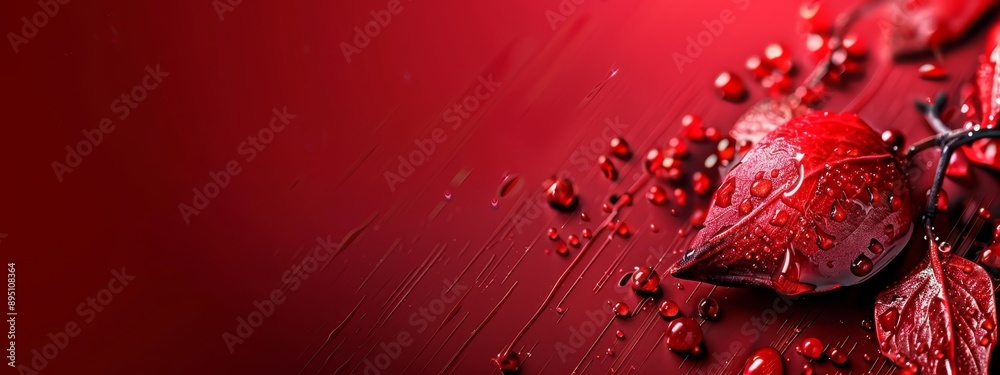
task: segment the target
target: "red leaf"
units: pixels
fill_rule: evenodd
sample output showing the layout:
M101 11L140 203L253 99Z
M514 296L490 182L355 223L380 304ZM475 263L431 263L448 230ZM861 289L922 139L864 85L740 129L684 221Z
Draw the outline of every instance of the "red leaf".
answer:
M890 47L895 55L902 55L925 51L932 48L939 48L960 38L986 12L995 4L997 0L976 0L966 1L944 0L896 0L891 2L884 17L879 23L881 28L889 32Z
M774 98L767 98L757 103L746 112L738 119L730 133L739 145L752 145L757 143L769 133L792 118L809 112L807 107L793 103L791 96L783 96Z
M748 285L768 287L786 294L820 292L858 283L873 275L889 262L906 243L911 233L913 213L909 183L898 162L876 132L855 115L814 112L793 119L773 131L747 153L726 177L715 194L705 224L684 256L670 271L674 276L728 285Z
M875 306L876 330L883 352L889 359L906 368L915 367L925 374L987 374L990 357L996 338L996 323L995 300L992 281L985 270L973 262L956 255L940 253L936 244L932 244L930 253L914 271L880 293Z
M981 114L980 125L985 128L994 128L997 124L997 115L1000 108L1000 88L996 84L998 80L997 74L1000 67L1000 24L991 30L987 39L985 55L981 57L981 62L976 72L975 79L975 92L972 98L973 105L977 106ZM961 148L964 154L971 162L1000 171L1000 140L992 139L983 139Z

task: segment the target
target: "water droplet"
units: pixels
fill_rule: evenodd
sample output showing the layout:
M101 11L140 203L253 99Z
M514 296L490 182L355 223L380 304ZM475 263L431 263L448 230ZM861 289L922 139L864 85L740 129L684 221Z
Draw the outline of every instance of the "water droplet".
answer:
M813 367L811 364L807 363L803 365L802 375L813 375Z
M490 203L492 209L493 208L498 208L499 204L499 200L497 198L493 198Z
M686 143L680 138L674 137L669 140L667 146L666 152L668 156L673 157L682 157L688 155L688 147Z
M941 79L947 76L947 72L945 68L935 63L928 63L920 66L919 71L920 77L924 79L931 80Z
M723 72L715 79L714 84L723 99L732 102L739 102L745 99L747 95L746 87L739 77L728 72Z
M623 302L618 302L618 303L614 305L613 309L616 316L620 318L627 318L629 315L629 311L630 313L629 307Z
M827 356L831 362L837 365L843 365L847 363L848 357L847 353L843 349L831 347L826 352Z
M825 250L830 250L836 245L836 241L835 237L826 233L821 229L817 225L814 229L816 234L816 242L820 249Z
M623 339L624 337L625 336L623 331L619 330L617 330L615 336L619 339Z
M666 338L667 346L670 350L684 352L692 351L700 345L703 335L701 328L695 320L688 317L679 317L670 322L666 330Z
M868 250L874 254L880 254L884 251L884 247L877 239L873 238L872 237L870 244L868 248Z
M717 145L716 154L719 160L723 162L723 166L734 159L736 152L736 145L735 141L728 137L720 140Z
M603 155L598 157L597 162L600 170L605 178L611 181L616 181L618 177L618 171L610 159Z
M702 120L697 116L689 114L682 117L681 122L684 129L683 131L686 137L694 141L702 141L705 139L704 130L702 127Z
M985 207L981 207L977 212L977 215L981 218L985 220L987 220L991 218L991 214L989 210Z
M987 330L985 331L991 332L996 328L996 324L993 320L987 319L986 321L985 319L981 325L982 329Z
M611 154L623 160L627 160L631 158L632 154L629 145L624 138L620 137L616 137L611 139L610 144L610 150Z
M602 204L602 211L609 213L613 211L613 208L612 204L606 202Z
M776 210L774 217L770 220L770 224L777 227L783 227L788 222L789 216L787 212L779 209L780 210Z
M979 341L979 343L983 346L987 346L991 344L992 342L992 340L989 335L984 335Z
M711 181L709 177L702 172L698 171L693 174L692 179L692 183L694 192L700 195L704 195L710 191L711 185Z
M874 323L872 319L868 318L865 318L861 320L861 328L867 331L873 331L874 329Z
M453 196L451 192L449 191L445 191L444 194L444 199L449 202L453 200Z
M663 318L672 319L678 316L680 312L678 304L672 300L665 300L660 303L658 310L660 314Z
M616 230L616 234L620 236L620 237L624 237L626 238L630 236L632 232L631 227L626 223L622 222L617 225Z
M614 352L612 348L607 348L606 352L609 357L613 357L614 356Z
M898 151L902 145L904 141L904 136L897 130L892 129L883 131L881 134L881 138L886 145L891 150Z
M808 358L813 359L819 359L823 353L824 345L819 339L815 338L806 338L801 342L797 348L797 352L802 355Z
M558 240L555 245L555 247L557 254L563 255L567 255L569 251L566 242L561 240Z
M759 198L763 198L768 196L772 190L772 183L770 180L760 179L761 180L754 181L751 187L750 191L752 195Z
M735 191L735 183L733 178L728 178L730 179L726 179L720 187L716 194L715 203L716 206L723 208L729 207L732 203L732 198Z
M556 228L549 228L547 231L547 236L549 239L554 241L558 239L559 237L558 233Z
M660 290L658 285L660 278L656 271L648 267L642 266L644 267L636 267L631 280L631 286L634 291L639 294L652 294Z
M891 332L895 331L899 321L900 316L898 310L894 307L890 307L877 317L879 325L882 330L887 332Z
M649 189L646 195L647 199L652 203L657 205L661 205L667 202L667 193L665 189L657 185L652 185Z
M863 254L859 254L857 258L852 262L851 266L851 270L854 275L859 276L865 276L871 272L873 265L871 259Z
M708 140L713 141L718 141L722 138L722 134L721 133L717 128L713 127L709 127L705 129L705 135Z
M770 68L766 65L760 57L756 56L752 56L746 61L745 65L752 75L755 80L759 81L771 73Z
M577 203L576 190L571 180L564 178L559 178L550 182L546 190L546 197L549 204L552 207L562 211L571 211L575 208Z
M580 246L580 242L579 238L575 235L569 235L567 239L568 244L574 247L578 247Z
M520 176L516 175L506 175L502 181L498 188L497 195L502 198L507 196L516 190L520 188L521 184L520 185L521 180Z
M789 54L786 51L780 44L772 43L765 48L764 60L771 66L778 70L783 74L789 74L792 70L794 65L793 64Z
M586 228L581 231L581 235L583 238L588 239L592 237L592 233L590 229Z
M705 298L701 299L698 305L698 314L702 317L708 319L717 319L719 311L719 306L718 302L714 299L710 297Z
M590 219L589 215L585 213L581 213L580 216L581 220L584 222L589 222L590 220Z
M492 360L496 363L501 371L506 374L516 373L520 370L521 362L519 358L517 353L512 350L505 353L500 353L497 357Z
M673 191L675 198L675 199L678 205L682 206L686 205L687 201L687 195L686 193L683 189L677 188Z
M744 366L742 375L781 375L784 373L783 368L783 359L781 354L776 349L766 346L757 349L751 353Z
M554 310L559 314L561 314L565 312L564 308L560 307L558 307Z
M846 219L848 215L847 210L843 206L839 200L836 200L831 206L831 212L830 216L833 220L838 222L842 222Z
M750 213L753 209L753 205L749 198L746 198L740 203L739 208L739 212L741 215L745 215Z

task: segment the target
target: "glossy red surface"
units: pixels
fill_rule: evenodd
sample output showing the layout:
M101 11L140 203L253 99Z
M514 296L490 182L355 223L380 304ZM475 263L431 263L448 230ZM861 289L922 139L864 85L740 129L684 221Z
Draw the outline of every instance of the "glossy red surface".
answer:
M788 358L786 372L804 367L793 345L807 335L847 349L853 373L890 369L860 321L872 316L875 295L888 276L828 294L792 299L763 290L718 287L670 278L664 272L683 252L676 234L709 198L688 191L686 205L677 205L671 184L663 183L669 202L659 206L640 198L650 187L643 185L616 215L629 229L610 238L602 204L631 187L643 173L644 155L682 133L681 117L692 113L723 137L743 112L768 94L744 67L748 58L779 42L799 69L796 82L814 66L799 26L799 2L750 0L445 2L432 0L332 2L146 2L104 1L64 3L27 41L0 51L0 85L4 90L0 167L4 177L0 198L0 262L16 262L17 306L16 364L51 374L267 373L488 373L519 364L522 373L623 372L713 373L738 370L756 347L774 346ZM931 134L911 102L944 89L954 94L974 70L985 33L978 29L945 54L946 80L920 80L917 67L933 60L927 56L887 66L874 13L856 29L870 51L862 77L835 91L823 108L840 112L866 87L871 87L854 106L875 130L900 129L908 143ZM674 299L684 316L696 316L695 303L710 294L719 304L719 319L704 323L703 351L697 359L668 351L661 339L668 323L656 311L660 299ZM977 185L946 184L953 213L993 196L995 176L971 167ZM576 210L565 214L547 205L543 184L554 175L570 176L580 197ZM662 295L645 303L619 280L636 265L658 270ZM23 19L45 11L36 1L9 2L0 18L5 32L23 33ZM635 155L629 160L609 157L620 175L614 183L603 177L595 161L622 135ZM713 83L724 70L740 76L749 93L745 102L722 101ZM571 233L583 238L562 257L545 233L552 226L565 241ZM690 163L699 164L715 148L715 142L689 144ZM613 320L611 305L626 302L634 317ZM812 364L817 374L844 370L827 363Z

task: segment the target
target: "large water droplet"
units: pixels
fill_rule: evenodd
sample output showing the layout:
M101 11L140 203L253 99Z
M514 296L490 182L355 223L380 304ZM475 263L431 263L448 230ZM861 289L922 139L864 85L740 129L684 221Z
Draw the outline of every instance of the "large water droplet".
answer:
M610 150L611 154L623 160L627 160L631 158L632 154L629 145L624 138L620 137L616 137L611 139L610 144Z
M745 99L747 95L746 87L741 79L737 76L728 72L723 72L716 78L714 83L716 88L724 100L735 102L739 102Z
M716 206L723 208L729 207L732 203L732 198L735 191L735 185L734 178L728 178L719 188L717 192L715 202Z
M813 359L818 359L823 355L824 345L819 339L810 337L805 339L801 342L797 348L797 352L802 355L808 358Z
M711 181L709 177L702 172L698 171L693 174L692 179L692 183L693 191L698 194L701 195L708 193L711 187Z
M703 335L700 325L694 319L687 317L681 317L671 321L666 330L666 340L668 348L671 350L684 352L691 351L698 347L701 342Z
M772 181L764 179L761 179L754 182L751 186L750 191L752 195L759 198L763 198L768 196L772 190Z
M783 359L780 353L776 349L766 346L757 349L751 353L744 366L742 375L780 375L784 374L783 367Z
M708 319L717 319L719 311L719 306L718 302L714 299L710 297L705 298L701 299L698 305L698 314L702 317Z
M566 178L557 178L559 179L552 180L546 189L546 197L550 206L562 211L572 211L576 206L577 202L576 191L572 181Z
M616 181L618 177L618 171L610 159L603 155L598 157L597 162L600 169L604 177L611 181Z
M816 239L817 245L823 250L829 250L833 248L836 244L836 238L833 236L826 233L821 229L817 226L815 227Z
M859 276L865 276L871 272L873 265L871 259L864 255L865 254L861 254L851 263L851 270L854 275Z
M652 203L657 205L661 205L667 202L667 193L665 189L657 185L652 185L649 189L646 195L647 199Z
M877 239L873 238L872 237L870 244L868 248L868 250L874 254L881 254L884 250L884 246Z
M656 271L650 268L651 267L637 267L636 268L631 279L631 287L636 293L643 294L653 294L659 290L658 284L660 280L660 278Z
M660 314L663 318L672 319L678 316L680 312L678 304L672 300L665 300L660 303L658 310Z
M880 327L883 331L890 332L894 332L899 322L900 315L898 310L894 307L889 307L888 309L878 316L878 322Z
M775 211L773 218L771 219L769 223L774 226L778 227L782 227L788 222L789 218L789 214L785 211L780 209Z

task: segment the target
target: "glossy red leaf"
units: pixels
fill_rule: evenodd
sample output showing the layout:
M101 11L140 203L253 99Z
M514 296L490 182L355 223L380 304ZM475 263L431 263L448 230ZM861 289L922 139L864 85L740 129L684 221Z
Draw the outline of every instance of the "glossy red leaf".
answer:
M985 55L981 57L981 62L976 72L975 79L975 91L971 99L972 104L978 107L978 111L981 115L979 126L986 128L995 128L997 124L997 115L1000 110L1000 88L997 84L1000 70L1000 24L991 30L987 39ZM961 148L964 155L973 163L995 169L1000 171L1000 140L992 139L983 139Z
M907 242L912 230L913 208L909 183L898 162L877 133L855 115L814 112L793 119L765 136L726 176L714 196L704 225L684 257L669 270L676 277L705 281L717 284L768 287L787 294L829 291L843 285L854 285L875 274L891 260Z
M879 22L881 28L889 33L890 48L895 55L904 55L939 48L962 37L976 21L996 4L997 0L974 0L966 1L944 0L895 0L890 2L883 19Z
M914 271L880 293L875 306L876 330L884 354L903 368L917 368L921 374L987 374L990 356L996 340L996 316L993 284L987 272L977 264L959 256L938 251L937 245L932 245L930 252Z
M765 136L779 126L787 122L792 118L806 113L810 110L802 105L798 105L791 96L781 96L783 97L767 98L757 103L749 109L738 119L730 133L739 145L752 145L757 143Z

